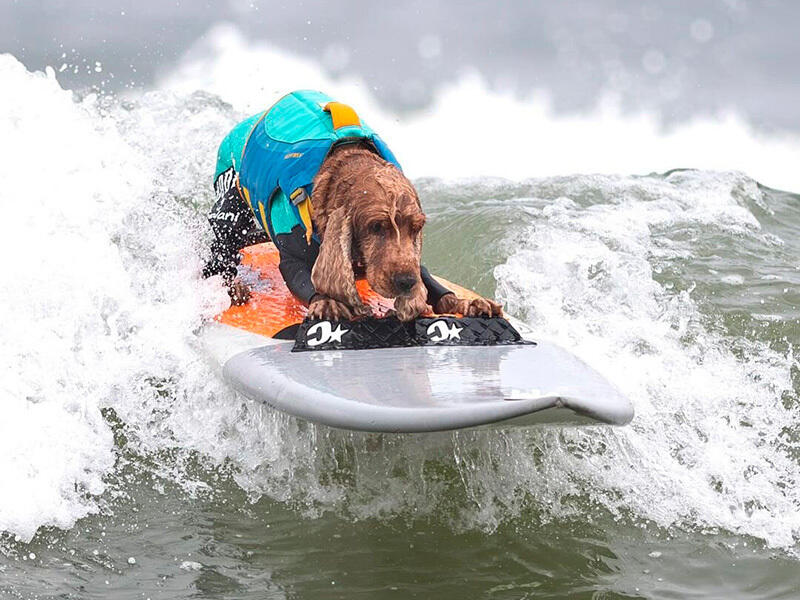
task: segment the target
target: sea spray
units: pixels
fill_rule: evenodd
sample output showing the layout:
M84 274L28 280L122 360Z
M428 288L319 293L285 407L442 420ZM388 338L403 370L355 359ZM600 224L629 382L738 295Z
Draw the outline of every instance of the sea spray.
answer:
M194 210L181 210L173 193L167 199L159 192L171 184L158 169L164 165L124 136L124 119L109 118L94 95L76 103L71 92L60 89L51 73L28 73L14 58L0 55L0 78L11 93L2 95L1 132L7 152L3 162L2 275L5 282L0 297L3 313L3 417L0 421L4 485L0 487L0 528L28 540L42 524L69 528L77 519L97 509L96 497L104 491L104 477L116 462L111 432L100 411L103 406L125 407L131 393L130 407L146 401L144 381L173 377L195 358L187 342L205 315L221 308L225 293L211 282L199 283L196 275L202 262L196 246L202 221ZM150 131L167 139L164 131L149 127L137 132ZM119 106L115 110L122 116L127 110Z
M253 96L231 104L203 91L159 91L122 99L88 96L77 103L48 76L27 73L14 59L2 57L0 75L17 93L5 98L4 136L18 150L5 162L3 206L14 218L3 221L6 257L27 249L24 260L3 261L9 285L3 290L6 414L1 463L11 482L0 495L0 527L27 540L43 524L66 528L98 507L118 454L101 408L111 409L125 431L127 450L145 458L154 470L183 484L190 476L175 457L192 456L230 474L253 502L264 496L283 502L310 518L330 511L348 519L427 518L457 529L493 531L507 522L528 527L547 520L590 520L597 511L666 527L719 528L760 537L770 545L788 547L797 542L800 510L795 481L800 473L790 437L797 423L791 349L777 350L771 339L742 335L727 327L711 292L727 289L724 277L740 275L742 293L755 288L754 280L732 271L753 253L769 253L775 272L768 291L798 285L793 264L781 251L792 242L763 216L764 208L780 211L770 193L739 173L677 172L664 177L569 176L516 183L496 178L461 183L419 182L428 217L426 262L438 273L498 296L509 309L604 372L635 401L637 417L628 428L552 429L381 437L333 430L298 421L240 397L224 383L202 349L202 324L228 301L219 281L198 279L210 234L203 217L211 202L210 177L217 142L234 122L267 100ZM718 260L708 263L706 240L722 250ZM388 120L363 93L367 114ZM525 173L539 172L534 160Z

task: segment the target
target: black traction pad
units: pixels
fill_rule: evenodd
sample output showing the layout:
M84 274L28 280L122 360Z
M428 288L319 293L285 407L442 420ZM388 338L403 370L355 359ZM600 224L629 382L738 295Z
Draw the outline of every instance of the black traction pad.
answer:
M355 321L304 320L299 326L296 333L293 352L326 350L351 350L421 346L442 346L536 345L534 341L526 341L508 321L499 317L443 317L421 318L408 322L401 322L396 317L376 318L372 317Z

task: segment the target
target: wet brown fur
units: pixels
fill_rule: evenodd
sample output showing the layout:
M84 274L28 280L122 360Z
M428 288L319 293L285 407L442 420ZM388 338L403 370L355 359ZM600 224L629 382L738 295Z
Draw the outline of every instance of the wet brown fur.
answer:
M433 311L426 301L427 292L420 278L420 259L422 244L422 230L425 220L416 190L399 169L361 143L337 147L325 161L315 179L312 200L312 221L322 241L319 256L312 270L312 281L318 294L311 302L310 315L317 318L348 319L369 315L370 311L362 302L355 285L356 277L365 276L373 289L383 296L395 299L395 309L399 319L408 320ZM474 301L459 300L451 293L439 300L436 312L455 312L458 307L463 314L501 314L500 306L488 300ZM410 290L398 288L397 276L407 276L406 286L413 280Z

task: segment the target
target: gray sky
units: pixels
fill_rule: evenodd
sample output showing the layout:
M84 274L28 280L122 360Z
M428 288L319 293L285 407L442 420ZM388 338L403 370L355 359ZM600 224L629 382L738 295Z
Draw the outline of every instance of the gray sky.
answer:
M599 93L611 90L620 94L627 108L657 109L668 123L733 107L760 129L800 131L800 35L800 3L787 0L677 0L656 2L621 0L451 2L417 1L384 3L353 0L349 2L232 0L225 2L86 0L0 0L0 51L13 53L30 68L68 65L58 76L63 85L75 89L90 86L118 90L130 85L147 86L216 22L231 21L254 40L264 40L294 53L317 59L333 74L354 73L369 81L382 101L393 108L410 109L424 105L439 85L453 80L467 68L477 69L494 88L525 92L539 88L551 93L557 111L570 112L593 108Z

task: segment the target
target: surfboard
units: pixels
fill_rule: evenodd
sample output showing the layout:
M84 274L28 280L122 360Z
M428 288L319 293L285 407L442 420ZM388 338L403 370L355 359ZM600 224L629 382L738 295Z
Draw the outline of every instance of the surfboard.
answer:
M229 307L204 329L203 341L227 382L245 396L299 418L337 428L376 432L426 432L478 427L497 428L541 425L626 425L633 417L633 404L609 381L573 354L555 344L537 338L529 327L514 318L468 318L457 315L431 315L403 324L391 315L392 301L375 293L365 281L357 281L358 292L377 317L353 322L307 321L307 309L291 295L278 270L278 252L270 242L243 249L239 274L253 291L246 305ZM462 297L475 297L474 292L440 278L446 286Z

